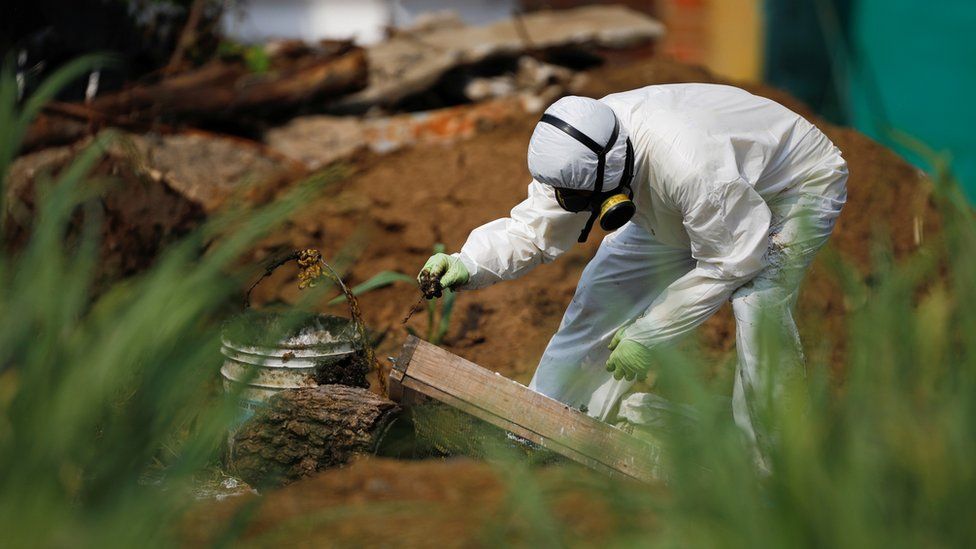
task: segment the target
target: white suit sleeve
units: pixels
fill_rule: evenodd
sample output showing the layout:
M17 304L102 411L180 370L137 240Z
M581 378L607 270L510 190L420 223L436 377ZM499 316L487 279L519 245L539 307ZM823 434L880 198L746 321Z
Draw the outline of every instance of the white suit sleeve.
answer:
M558 205L552 187L533 181L528 185L528 198L511 209L510 217L493 221L473 230L457 256L469 271L470 279L463 289L473 289L485 287L500 281L514 279L526 273L538 264L552 261L575 244L590 212L572 213L564 210Z
M644 314L625 330L624 336L648 347L652 347L669 342L693 330L718 310L734 290L757 274L765 265L771 214L765 202L747 182L738 180L714 185L690 185L682 189L682 196L675 197L676 206L683 211L683 223L691 242L691 251L697 266L667 287L650 306Z

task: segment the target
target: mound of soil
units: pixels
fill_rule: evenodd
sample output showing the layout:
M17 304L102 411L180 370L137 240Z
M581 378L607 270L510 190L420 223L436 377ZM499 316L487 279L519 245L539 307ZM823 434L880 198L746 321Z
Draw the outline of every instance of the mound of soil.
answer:
M245 140L196 131L163 135L147 134L141 135L113 130L104 154L83 183L98 198L93 203L102 219L99 279L109 281L137 274L151 265L166 246L189 233L232 198L239 197L255 203L267 201L279 187L294 180L304 173L303 166ZM27 241L36 212L35 187L50 177L56 177L96 140L88 137L71 145L46 149L19 157L11 166L7 194L10 214L7 238L16 249ZM74 225L82 224L79 214ZM103 132L98 139L109 137Z
M409 547L473 547L546 542L545 545L595 544L623 528L651 528L653 516L625 517L613 512L611 498L615 492L640 490L646 493L655 488L626 481L611 481L573 464L525 470L504 469L470 459L430 460L409 462L372 458L357 461L346 468L328 471L261 497L250 494L200 506L189 514L182 534L185 545L210 547L234 518L252 517L244 535L246 541L261 546L298 545L307 547L384 546ZM532 505L543 505L556 528L547 531L538 514L520 504L525 493L533 493Z
M92 168L92 178L84 183L90 191L98 194L97 209L102 219L101 248L98 268L99 280L112 280L138 273L148 267L166 246L184 236L206 219L206 211L202 205L186 197L161 177L155 178L122 148L113 148ZM76 145L46 149L17 159L11 167L7 198L11 210L7 230L7 243L17 249L27 243L37 211L36 185L49 177L57 177L91 141L85 140ZM76 215L71 233L73 239L81 232L83 216ZM100 184L99 178L111 178L109 184Z
M443 243L449 252L459 249L471 229L508 213L511 207L524 198L530 178L524 155L536 117L527 114L525 118L452 145L419 146L384 156L366 155L358 160L356 173L316 201L255 254L258 260L280 247L320 247L328 258L353 238L365 245L347 278L356 284L385 269L415 274L438 243ZM551 264L541 266L521 279L475 292L460 292L444 346L463 357L526 383L571 298L582 269L600 244L599 234ZM929 184L918 171L889 150L853 130L837 127L814 118L807 107L776 89L746 85L750 91L774 99L814 120L844 153L850 168L849 201L829 245L867 277L871 272L870 251L874 233L886 230L897 258L917 247L921 238L938 232L938 220L929 200ZM834 344L832 364L842 364L844 316L847 305L822 255L809 274L799 305L799 321L807 348L814 351ZM678 82L722 82L704 69L658 58L623 66L594 70L584 93L594 97L651 84ZM415 285L401 283L362 295L361 305L370 328L388 333L377 356L394 355L406 333L399 321L419 296ZM734 323L727 306L699 331L703 347L716 359L724 356L734 347ZM263 285L255 301L292 301L298 296L293 273L283 272ZM418 314L408 324L419 333L426 333L426 315Z

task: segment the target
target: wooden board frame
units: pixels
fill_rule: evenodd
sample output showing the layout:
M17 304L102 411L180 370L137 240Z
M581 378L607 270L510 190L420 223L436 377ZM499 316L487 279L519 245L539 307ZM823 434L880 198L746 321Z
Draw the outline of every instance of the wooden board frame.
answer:
M654 448L648 443L562 403L411 335L404 345L389 377L389 394L391 399L407 406L421 402L427 398L439 401L594 469L647 482L655 480Z

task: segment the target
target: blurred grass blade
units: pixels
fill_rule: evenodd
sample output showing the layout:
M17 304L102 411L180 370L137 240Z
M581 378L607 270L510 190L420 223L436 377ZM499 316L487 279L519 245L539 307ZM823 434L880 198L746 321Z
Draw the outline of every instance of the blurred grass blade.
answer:
M440 309L440 318L438 324L437 330L430 342L438 346L442 342L450 327L450 323L456 298L456 292L449 290L445 290Z

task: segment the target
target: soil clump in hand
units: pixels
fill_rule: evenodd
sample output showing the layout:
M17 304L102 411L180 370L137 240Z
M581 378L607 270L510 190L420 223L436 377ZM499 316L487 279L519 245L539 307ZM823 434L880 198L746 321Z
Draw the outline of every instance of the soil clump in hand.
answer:
M438 276L428 271L423 271L420 275L420 289L425 299L432 299L442 297L443 289Z

